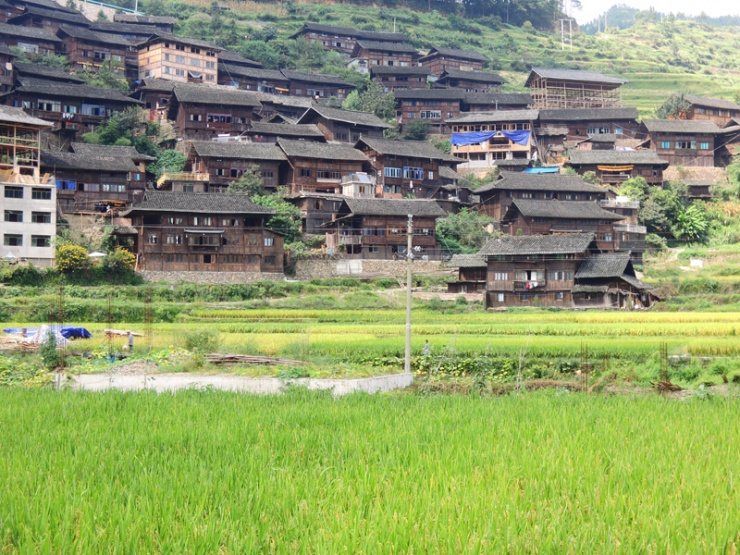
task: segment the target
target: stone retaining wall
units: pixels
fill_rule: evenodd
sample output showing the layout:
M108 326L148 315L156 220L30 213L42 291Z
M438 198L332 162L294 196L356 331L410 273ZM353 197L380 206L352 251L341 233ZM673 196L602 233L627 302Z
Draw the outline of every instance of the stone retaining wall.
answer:
M190 272L184 271L174 272L152 271L142 271L138 272L146 282L154 282L181 283L179 282L206 284L237 284L252 283L258 281L282 281L286 277L281 273L264 273L224 272Z
M332 260L309 260L297 260L295 267L295 279L303 281L321 278L344 277L405 277L407 270L407 262L402 260L352 260L348 259ZM439 261L424 261L418 260L413 262L413 271L424 273L443 272L450 270Z

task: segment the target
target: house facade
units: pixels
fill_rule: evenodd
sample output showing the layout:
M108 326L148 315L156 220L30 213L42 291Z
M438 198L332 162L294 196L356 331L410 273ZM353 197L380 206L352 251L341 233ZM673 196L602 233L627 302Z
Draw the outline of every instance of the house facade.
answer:
M486 288L487 266L487 261L483 256L476 254L454 254L447 264L449 267L458 268L458 280L448 283L448 293L465 294L485 292Z
M289 81L289 95L313 98L328 98L332 97L342 100L356 87L337 76L333 75L318 74L301 72L283 69L281 72Z
M381 83L385 92L391 92L395 90L408 89L426 89L428 78L431 74L429 69L425 67L413 66L404 67L396 66L372 66L370 69L370 76Z
M96 71L105 63L110 63L113 68L122 71L130 82L138 79L138 48L127 39L119 35L97 32L81 27L62 26L58 31L58 35L62 40L61 51L66 56L71 69L78 71Z
M139 70L138 79L143 80L152 78L168 80L183 83L194 83L217 84L218 68L218 52L223 49L208 42L180 37L166 33L161 32L139 45L138 60L138 66Z
M288 94L290 81L279 70L265 69L258 67L251 67L239 66L229 63L220 61L218 67L218 83L222 85L234 86L244 90L276 94Z
M327 141L334 141L351 144L355 144L362 137L377 138L383 138L384 130L394 127L371 113L346 110L317 105L313 105L298 120L297 124L315 124L323 134Z
M300 38L321 44L325 50L332 50L348 56L352 54L359 39L394 42L399 43L405 42L405 36L401 33L363 30L346 27L307 22L303 24L303 28L289 38L296 39Z
M439 78L434 82L435 87L461 89L467 92L497 92L505 81L505 79L497 74L479 71L465 71L451 68L443 71Z
M663 172L669 165L667 161L660 158L654 150L623 150L619 151L611 150L572 150L569 155L570 159L566 161L566 166L572 167L580 176L589 171L594 172L601 183L612 185L618 185L631 178L642 177L651 185L661 185L663 181Z
M533 107L547 109L590 108L611 108L621 106L621 94L620 87L628 81L623 79L605 75L601 73L579 70L569 70L538 68L532 68L525 85L529 89L534 102Z
M740 118L740 105L731 101L720 99L702 97L691 95L687 95L683 98L688 102L689 107L683 115L685 119L692 120L708 120L713 121L720 127L724 126L734 118Z
M15 47L26 53L45 55L56 54L61 45L61 40L56 35L55 31L49 29L7 24L8 23L0 23L0 41L8 47Z
M399 42L373 41L374 40L361 39L356 42L355 47L351 55L352 61L347 65L363 73L369 73L370 69L375 66L404 67L416 66L419 55L417 51L412 45Z
M426 55L419 59L419 63L424 67L428 67L432 74L439 76L446 70L479 71L483 69L484 65L487 61L486 57L477 52L451 48L437 47L433 47Z
M714 161L715 139L720 130L714 121L704 120L673 120L645 119L642 123L642 130L649 138L648 142L649 148L657 153L658 157L673 165L714 167Z

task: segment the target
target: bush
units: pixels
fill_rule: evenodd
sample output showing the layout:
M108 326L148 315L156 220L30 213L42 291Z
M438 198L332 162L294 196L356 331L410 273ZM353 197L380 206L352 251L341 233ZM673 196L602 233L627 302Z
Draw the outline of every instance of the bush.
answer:
M72 273L81 272L89 268L90 263L87 249L80 246L69 244L65 244L57 247L55 257L55 264L57 269L63 273Z
M105 273L112 274L131 271L135 268L136 258L132 253L125 249L118 247L112 252L107 254L103 260L102 267Z
M667 247L667 240L659 235L652 233L646 235L645 240L647 248L652 250L659 251L665 250Z
M220 337L216 332L208 330L204 330L200 331L195 331L185 334L185 348L190 351L201 354L213 352L217 350L220 344Z

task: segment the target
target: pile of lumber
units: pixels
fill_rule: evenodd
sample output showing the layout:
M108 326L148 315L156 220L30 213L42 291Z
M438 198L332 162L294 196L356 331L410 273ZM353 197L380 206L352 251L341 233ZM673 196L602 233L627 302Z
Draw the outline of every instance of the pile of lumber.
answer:
M120 330L106 329L102 331L107 337L120 336L128 336L130 330ZM144 335L140 333L134 332L130 332L133 336L138 337L144 337Z
M287 359L250 355L212 353L205 356L205 361L212 364L221 365L243 364L254 365L303 365L307 362Z

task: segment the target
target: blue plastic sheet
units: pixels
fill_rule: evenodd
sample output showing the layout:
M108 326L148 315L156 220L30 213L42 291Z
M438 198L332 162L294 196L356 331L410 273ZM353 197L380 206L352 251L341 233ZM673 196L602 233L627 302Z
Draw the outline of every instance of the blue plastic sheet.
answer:
M531 132L527 130L520 130L518 131L505 131L483 132L452 133L451 144L457 146L464 146L478 144L485 142L498 135L502 135L517 144L525 146L528 144Z
M59 331L60 334L67 339L85 338L91 338L92 334L86 329L82 327L78 327L66 326L62 327L52 326L49 328L53 331ZM18 334L22 333L24 328L6 328L2 330L6 333L13 333ZM38 328L25 328L27 337L30 337L36 334Z

